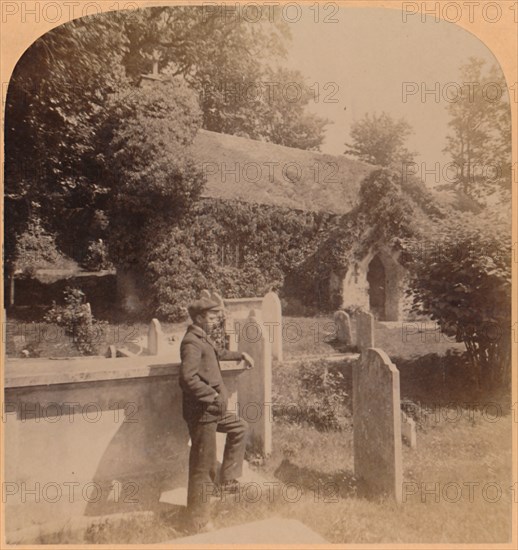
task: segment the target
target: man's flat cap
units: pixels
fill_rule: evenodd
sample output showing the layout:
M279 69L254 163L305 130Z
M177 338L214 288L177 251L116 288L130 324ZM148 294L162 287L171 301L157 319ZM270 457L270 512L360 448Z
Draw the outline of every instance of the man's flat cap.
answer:
M217 310L221 309L220 304L210 299L206 298L202 298L192 303L188 306L188 312L190 316L193 320L197 315L209 310Z

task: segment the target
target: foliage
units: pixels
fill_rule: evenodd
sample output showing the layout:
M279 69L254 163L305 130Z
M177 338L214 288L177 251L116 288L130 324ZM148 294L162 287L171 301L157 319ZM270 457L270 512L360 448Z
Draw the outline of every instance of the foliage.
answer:
M493 220L477 219L477 226L472 220L458 217L444 224L440 233L436 233L421 241L408 243L408 250L412 258L412 268L409 291L413 299L413 311L427 314L438 323L444 333L465 344L480 383L486 386L510 382L511 272L511 245L508 233L493 225Z
M139 89L128 98L115 101L111 113L102 129L98 155L102 164L112 166L106 180L110 190L111 203L107 208L110 224L109 249L112 257L118 265L132 264L139 259L141 243L138 233L163 221L172 224L188 210L197 199L204 183L203 175L186 151L202 122L196 98L181 78L177 77L147 89Z
M363 118L352 124L350 135L352 140L352 144L346 144L347 148L345 154L353 156L367 163L384 167L392 167L401 170L403 163L412 162L414 154L405 147L405 143L412 132L411 126L403 119L395 120L383 111L380 115L366 113Z
M341 302L342 296L329 297L329 277L331 272L342 273L351 263L362 259L370 249L382 243L397 249L402 241L418 234L420 227L426 231L425 213L439 218L445 214L434 207L424 187L409 183L402 184L400 176L391 170L381 169L372 173L361 185L358 207L346 216L309 212L298 212L285 208L228 201L201 201L172 224L155 219L142 229L139 254L134 255L135 267L140 266L138 273L146 273L145 280L150 298L149 311L165 319L174 320L186 318L185 306L205 288L230 298L251 295L264 295L270 288L279 291L281 298L294 298L305 306L317 307L321 310L335 309ZM221 251L226 247L236 251L229 264L222 260Z
M54 301L52 307L45 316L45 321L49 323L54 323L64 328L66 334L72 336L75 344L82 355L94 355L97 347L96 344L101 339L107 323L94 319L89 305L85 300L85 295L80 289L67 287L64 293L65 306L58 306Z
M313 213L299 213L289 210L237 202L217 201L202 201L173 226L156 224L152 227L153 239L150 232L143 235L142 265L146 267L147 281L152 299L149 307L160 316L173 320L185 317L185 305L206 288L227 297L239 297L245 295L263 295L270 289L279 290L283 285L286 275L304 260L305 253L318 245L321 231L329 216ZM240 253L231 265L222 264L220 254L221 248L229 243L240 247Z
M253 80L245 82L242 75L235 81L224 81L219 90L216 83L221 82L221 75L215 76L215 84L205 91L203 101L207 102L213 99L211 95L219 94L219 99L224 105L214 103L213 107L205 115L205 127L210 130L225 133L230 133L257 140L262 140L290 147L308 150L319 150L324 138L324 128L330 121L317 116L307 111L307 106L315 97L315 93L306 82L301 72L280 67L273 69L267 66ZM241 111L235 108L242 102ZM231 113L225 114L225 109Z
M15 243L14 236L26 222L33 207L40 207L43 223L57 232L57 244L65 253L79 259L87 241L100 236L101 227L96 224L96 214L105 195L102 176L92 159L97 141L97 129L102 122L108 97L114 90L121 91L127 83L121 66L120 29L113 18L86 17L58 27L38 39L24 54L16 66L10 82L6 101L5 170L6 218L6 262L12 262Z
M91 242L88 246L86 256L83 265L87 270L95 271L113 269L113 263L109 260L107 247L105 243L101 238L99 240Z
M106 239L110 229L101 219L109 212L109 222L121 212L109 209L126 192L132 195L135 203L141 198L133 195L139 178L143 179L142 190L149 190L149 177L155 168L167 173L157 154L154 165L131 172L127 163L135 153L137 162L160 143L156 138L159 126L167 140L176 131L189 133L192 127L181 127L186 121L177 107L169 113L168 123L151 124L150 101L137 108L141 74L150 72L154 58L158 60L160 73L184 84L200 103L202 125L208 129L274 141L283 136L283 143L303 148L317 148L322 141L324 121L306 113L307 95L293 105L281 100L270 101L263 89L255 102L246 92L246 85L267 81L271 78L303 78L293 72L273 73L268 64L283 58L290 35L289 27L281 16L251 24L241 17L229 19L207 6L175 6L121 11L81 18L55 28L37 40L24 54L15 69L9 87L6 104L6 248L5 255L7 266L14 261L16 238L26 223L33 203L42 209L45 225L56 231L58 247L79 261L91 240ZM175 168L183 175L164 178L157 185L174 180L173 192L180 192L179 203L191 192L194 184L184 175L193 168L176 161ZM132 124L119 124L112 143L104 133L132 109L136 108ZM187 105L185 91L178 86L175 93L179 107ZM130 134L130 143L125 151L113 149L126 134ZM114 195L114 180L123 174L132 180L118 186ZM121 230L135 239L131 224ZM229 95L221 86L238 91ZM105 154L106 142L113 148ZM163 109L169 108L172 102L166 102ZM146 125L138 126L144 117ZM269 10L262 10L265 19Z
M38 217L34 216L29 219L28 225L25 230L17 239L15 253L15 269L32 276L38 268L43 268L54 267L59 264L64 260L63 256L59 253L54 236L46 231L42 226L41 221Z
M428 191L418 182L402 180L399 172L386 168L373 171L362 183L359 192L359 201L357 207L348 214L334 218L321 239L319 244L294 271L291 278L299 293L309 299L317 300L326 308L335 309L342 304L343 298L339 291L328 303L321 298L329 294L329 275L331 271L343 276L349 266L363 259L369 251L381 245L390 247L394 250L402 250L401 243L406 239L424 234L433 226L431 220L443 218L448 214L436 206Z
M296 388L295 402L287 400L283 394L275 396L274 414L290 423L299 424L306 424L322 431L346 429L350 424L351 408L350 397L341 368L335 364L330 364L323 360L310 362L302 360L299 365L296 379L290 379Z
M447 138L447 144L444 151L451 156L453 167L446 184L462 191L474 199L482 202L489 196L497 192L504 203L511 199L511 148L512 144L511 133L511 114L509 98L505 80L500 68L494 65L485 71L485 60L472 57L460 69L460 82L464 83L462 90L457 93L458 99L449 103L447 109L450 116L449 126L451 131Z

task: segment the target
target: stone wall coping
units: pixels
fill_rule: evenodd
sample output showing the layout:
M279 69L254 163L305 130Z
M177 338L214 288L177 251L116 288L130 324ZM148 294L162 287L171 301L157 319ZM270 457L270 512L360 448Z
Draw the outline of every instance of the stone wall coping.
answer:
M163 358L159 358L151 356L115 358L106 358L101 356L89 357L45 359L21 359L7 360L5 367L5 389L14 388L60 384L83 383L121 379L130 379L161 376L177 376L179 372L180 362L164 362ZM221 368L224 373L239 373L245 370L241 361L221 361Z
M224 303L227 304L236 304L252 302L262 302L263 298L264 297L251 297L247 298L236 298L224 299Z

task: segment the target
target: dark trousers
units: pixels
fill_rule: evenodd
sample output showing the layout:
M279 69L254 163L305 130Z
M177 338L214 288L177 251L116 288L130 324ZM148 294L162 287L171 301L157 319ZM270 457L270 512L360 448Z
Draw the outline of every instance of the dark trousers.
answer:
M238 418L234 413L226 412L221 418L211 422L200 422L194 419L187 421L192 445L190 450L187 506L190 519L194 524L202 525L209 520L210 504L210 495L213 494L217 463L216 446L216 432L222 432L227 434L223 460L220 473L220 483L241 477L246 444L246 440L248 425L244 420Z

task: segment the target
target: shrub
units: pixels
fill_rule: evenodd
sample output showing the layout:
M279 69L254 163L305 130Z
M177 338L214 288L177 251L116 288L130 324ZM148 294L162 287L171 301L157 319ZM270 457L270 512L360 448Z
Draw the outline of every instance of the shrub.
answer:
M465 218L453 221L443 227L441 234L434 234L434 239L411 243L409 249L413 261L409 265L412 269L409 292L413 300L412 312L427 314L438 323L444 333L465 344L480 385L489 386L510 382L511 339L511 247L509 238L488 223L482 225L482 220L477 220L477 226Z
M310 425L321 431L346 429L350 424L351 413L349 391L340 366L323 360L317 361L303 361L298 365L295 384L297 393L291 398L279 395L275 395L274 415L285 420L290 423Z
M15 268L21 270L25 275L34 276L35 272L38 268L54 267L61 264L64 259L56 244L55 237L44 229L39 218L34 215L29 221L25 230L17 239L16 243L15 258Z
M83 264L86 269L93 271L98 271L108 269L112 269L113 265L108 257L108 251L106 245L102 239L97 240L99 241L92 241L88 246L86 256Z
M85 301L85 295L80 289L67 287L64 292L65 306L58 306L54 301L52 307L45 316L44 320L49 323L54 323L64 328L66 334L73 337L73 341L82 355L95 355L97 348L96 344L101 340L107 323L94 319L90 309L90 305Z

